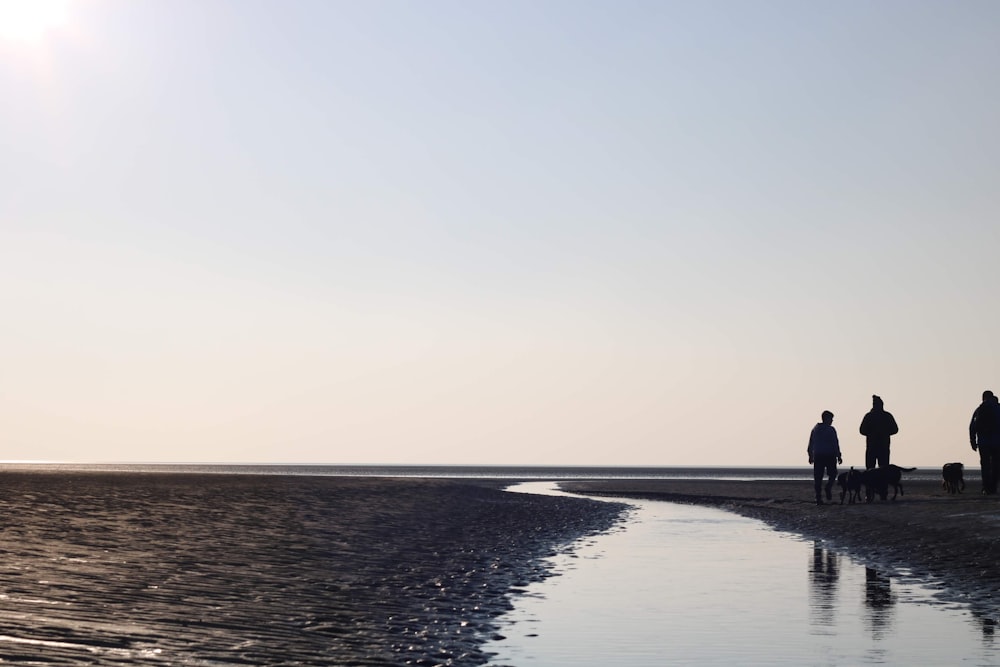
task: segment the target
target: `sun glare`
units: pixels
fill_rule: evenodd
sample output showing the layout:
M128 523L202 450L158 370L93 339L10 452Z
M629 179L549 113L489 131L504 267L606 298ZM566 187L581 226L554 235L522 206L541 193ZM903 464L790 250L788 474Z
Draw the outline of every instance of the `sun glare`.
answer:
M34 43L43 39L51 32L63 26L69 20L69 0L0 0L0 42Z

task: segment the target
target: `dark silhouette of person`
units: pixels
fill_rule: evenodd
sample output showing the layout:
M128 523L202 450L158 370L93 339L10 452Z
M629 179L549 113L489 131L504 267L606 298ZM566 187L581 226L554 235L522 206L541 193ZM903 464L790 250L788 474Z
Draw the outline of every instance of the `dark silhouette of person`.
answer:
M892 414L884 410L883 400L877 395L872 396L873 405L872 410L865 415L860 426L860 433L866 437L866 468L870 469L879 466L888 466L890 462L890 437L898 432L898 426Z
M981 467L982 493L990 495L997 493L998 478L1000 480L1000 403L991 390L985 390L982 395L982 402L974 411L969 427L970 444L973 450L979 453Z
M829 479L825 488L825 494L827 501L832 500L832 489L835 483L837 475L837 463L843 463L837 433L832 425L833 413L827 410L822 412L821 417L822 421L816 424L811 431L807 448L808 460L814 467L814 485L816 504L823 505L822 493L824 473L829 474Z

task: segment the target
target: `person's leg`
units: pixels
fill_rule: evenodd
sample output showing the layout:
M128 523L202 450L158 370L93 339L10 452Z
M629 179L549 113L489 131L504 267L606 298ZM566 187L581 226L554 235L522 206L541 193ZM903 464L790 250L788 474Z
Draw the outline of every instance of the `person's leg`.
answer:
M992 464L991 457L986 446L980 445L978 449L981 467L981 476L982 486L981 493L985 494L989 493L991 474L992 476Z
M880 445L877 451L877 465L880 467L889 466L889 449L888 445Z
M869 445L866 449L865 456L865 463L866 469L870 469L876 467L876 454L874 446Z
M824 471L824 466L822 457L814 457L814 487L816 502L818 504L822 504L822 482Z
M832 491L833 487L836 482L837 472L836 456L831 456L827 462L826 469L829 478L825 488L825 494L828 501L832 501Z
M989 459L989 476L988 480L987 493L996 495L998 487L998 481L1000 481L1000 452L996 446L987 448Z

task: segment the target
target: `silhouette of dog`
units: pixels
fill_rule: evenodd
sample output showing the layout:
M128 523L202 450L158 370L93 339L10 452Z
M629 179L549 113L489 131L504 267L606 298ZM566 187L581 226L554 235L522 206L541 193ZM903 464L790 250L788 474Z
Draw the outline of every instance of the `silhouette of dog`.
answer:
M962 493L965 487L963 474L964 466L961 462L945 463L942 469L943 487L949 494L955 494Z
M899 495L904 495L901 480L901 473L916 470L916 468L904 468L894 464L890 464L886 466L868 469L862 473L862 479L865 489L866 502L872 502L876 493L883 501L887 500L889 486L893 487L893 501Z
M849 471L840 473L837 478L837 483L840 488L840 504L844 504L845 496L848 500L849 504L853 504L861 499L862 487L862 472L856 469L852 466Z

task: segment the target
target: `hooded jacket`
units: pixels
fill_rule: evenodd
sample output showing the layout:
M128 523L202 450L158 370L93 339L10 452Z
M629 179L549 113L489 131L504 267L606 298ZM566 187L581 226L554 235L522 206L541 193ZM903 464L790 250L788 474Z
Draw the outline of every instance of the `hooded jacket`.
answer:
M838 436L835 428L830 424L819 422L814 427L811 432L807 449L807 453L811 458L823 456L841 456Z
M890 442L890 437L898 432L898 427L892 414L884 410L882 401L875 396L872 410L865 415L860 426L860 433L866 437L867 446L887 446Z
M969 426L970 442L975 450L978 446L995 447L1000 443L1000 407L997 403L995 398L989 400L985 400L975 411Z

